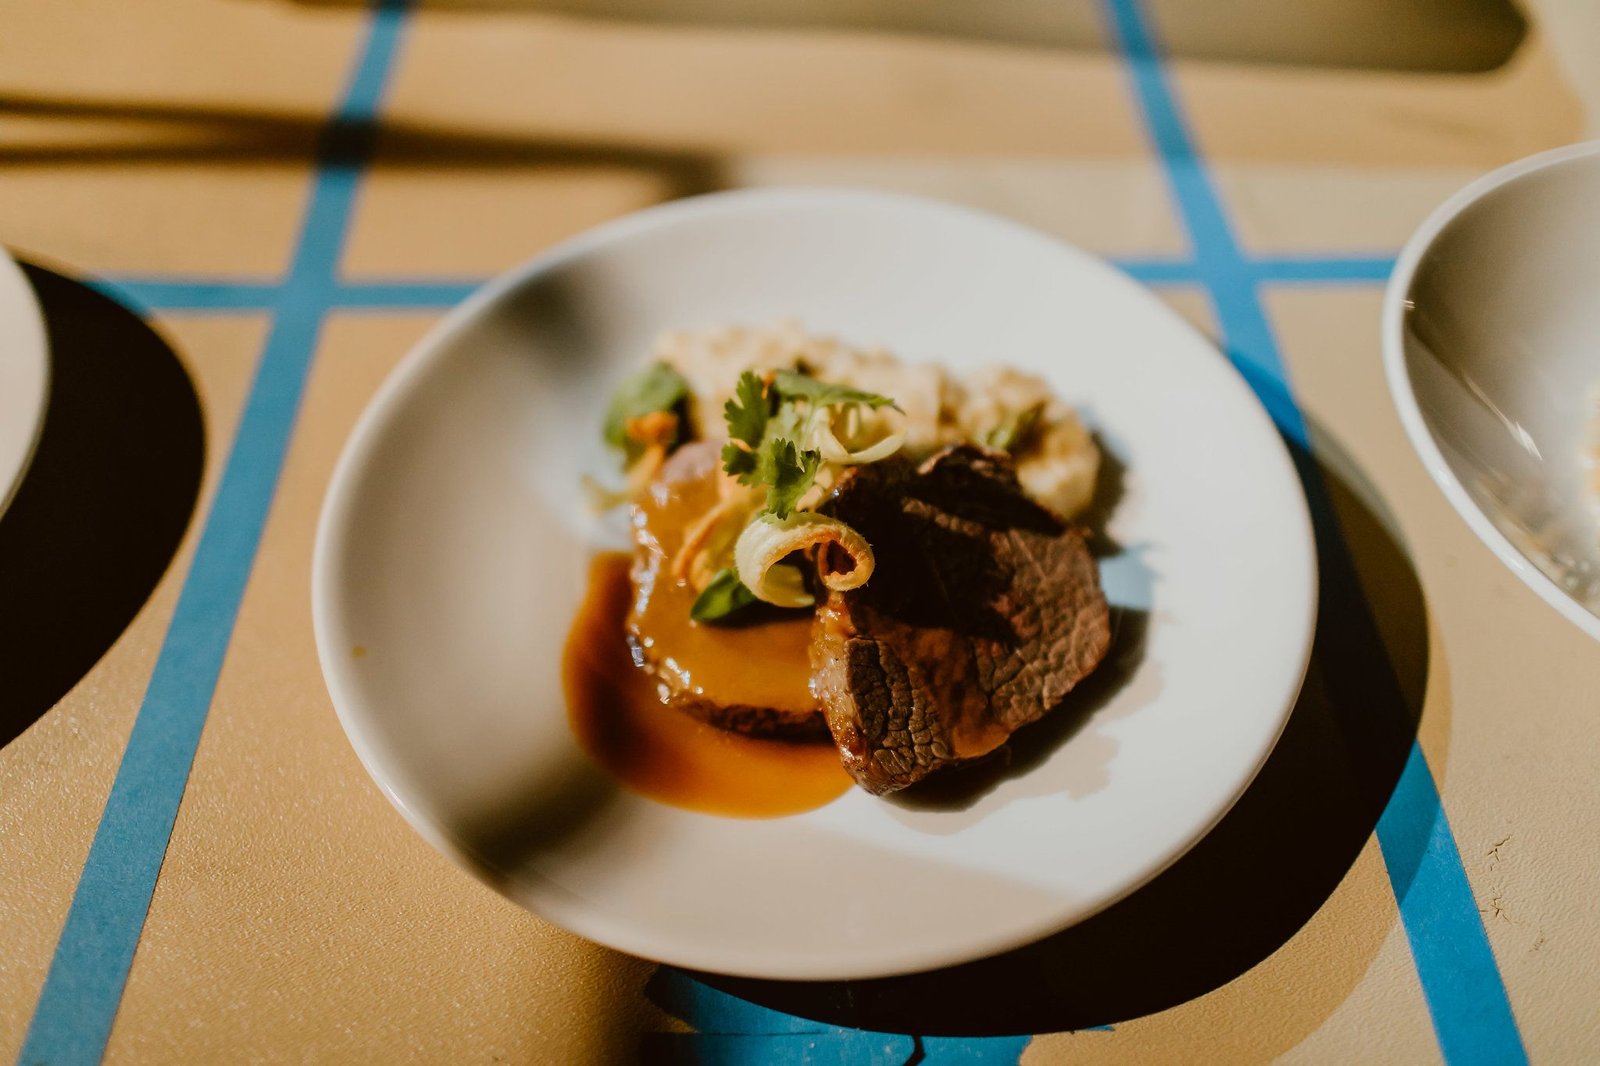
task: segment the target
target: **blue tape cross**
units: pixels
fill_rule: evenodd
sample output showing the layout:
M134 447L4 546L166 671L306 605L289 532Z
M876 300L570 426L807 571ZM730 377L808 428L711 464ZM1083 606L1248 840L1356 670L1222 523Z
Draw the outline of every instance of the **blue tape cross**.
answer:
M143 278L112 279L101 286L148 310L275 311L276 315L213 506L89 855L22 1052L24 1064L98 1061L109 1035L276 485L321 323L329 309L435 309L455 304L478 284L470 279L341 282L335 271L382 94L398 44L404 3L380 2L345 96L319 147L317 177L289 276L281 282ZM1306 444L1305 422L1293 400L1258 291L1261 283L1375 283L1385 279L1394 264L1389 256L1249 257L1238 247L1203 162L1194 148L1136 0L1103 0L1192 243L1193 257L1127 259L1118 264L1147 284L1205 284L1235 358L1288 438ZM1378 835L1443 1051L1451 1063L1526 1061L1521 1042L1422 749L1415 747L1378 826ZM780 1035L797 1061L817 1062L819 1032L775 1012L764 1012L756 1030L717 1033L695 1053L737 1063L773 1050L757 1033ZM1009 1062L1027 1041L927 1041L919 1054L987 1052ZM1334 520L1314 467L1301 466L1314 508L1324 520ZM703 1004L714 1017L727 1005ZM854 1031L828 1029L837 1040Z
M334 119L319 143L317 173L289 275L274 301L277 312L204 528L92 844L19 1059L25 1066L87 1064L101 1059L119 1005L275 489L334 278L360 172L371 150L371 129L399 41L402 4L385 2L373 14L367 40Z
M1525 1064L1527 1054L1421 745L1414 742L1400 779L1377 824L1377 834L1439 1043L1450 1064ZM1110 25L1123 50L1140 105L1192 241L1195 259L1211 292L1231 357L1259 394L1283 433L1308 453L1306 424L1289 390L1287 376L1259 296L1259 284L1273 272L1253 268L1240 251L1207 170L1187 130L1158 51L1136 0L1105 0ZM1312 511L1318 518L1325 587L1359 588L1348 550L1336 533L1338 520L1314 463L1301 461L1300 470ZM1382 647L1368 604L1355 592L1361 641L1381 653ZM1306 261L1283 260L1276 264L1276 281L1310 280ZM1381 261L1373 260L1365 268L1376 271Z

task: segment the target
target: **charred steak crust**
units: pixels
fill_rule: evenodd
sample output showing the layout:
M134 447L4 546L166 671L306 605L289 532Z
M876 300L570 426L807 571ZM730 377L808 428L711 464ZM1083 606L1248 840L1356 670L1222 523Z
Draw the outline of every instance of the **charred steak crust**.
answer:
M663 687L663 703L723 730L753 737L798 741L821 741L829 736L821 714L802 716L773 708L743 704L724 704L680 690L676 691Z
M847 770L867 791L882 794L908 786L940 767L987 754L1004 743L1011 733L1051 711L1104 658L1110 643L1109 612L1084 535L1023 495L1007 456L967 444L940 451L917 467L899 459L852 469L841 479L825 509L866 536L878 561L872 579L860 589L831 595L818 613L813 644L813 685Z

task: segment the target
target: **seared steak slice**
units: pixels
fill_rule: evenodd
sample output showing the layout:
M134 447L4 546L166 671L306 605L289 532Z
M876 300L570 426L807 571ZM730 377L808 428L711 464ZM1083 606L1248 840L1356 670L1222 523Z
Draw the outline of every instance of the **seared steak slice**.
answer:
M668 460L631 512L636 550L630 572L635 594L626 626L634 661L655 675L662 702L724 729L756 736L820 739L826 735L817 703L809 688L811 617L801 612L751 609L747 625L711 626L690 621L689 612L698 592L687 582L672 575L670 563L682 544L686 532L718 499L719 444L701 441L681 447Z
M873 547L877 568L861 589L831 594L817 615L812 650L812 685L847 770L867 791L882 795L908 786L941 767L986 755L1005 743L1011 733L1050 712L1105 657L1110 641L1109 612L1084 535L1023 495L1007 456L967 444L943 450L916 467L900 459L853 468L841 479L824 509L862 533Z

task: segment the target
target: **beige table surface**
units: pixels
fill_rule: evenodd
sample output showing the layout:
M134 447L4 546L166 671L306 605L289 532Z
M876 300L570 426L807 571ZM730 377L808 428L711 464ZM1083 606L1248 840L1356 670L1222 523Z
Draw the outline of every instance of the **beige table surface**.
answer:
M143 327L79 286L94 285L150 323L191 380L205 429L201 496L172 562L66 695L32 711L0 753L0 1060L137 1062L910 1062L1143 1063L1600 1061L1600 729L1593 721L1600 652L1495 562L1435 490L1404 438L1380 373L1377 315L1387 262L1428 209L1477 173L1582 136L1588 119L1537 23L1486 71L1424 71L1197 54L1158 65L1139 51L1138 31L1192 24L1179 2L1076 4L1060 47L822 25L784 29L592 19L511 4L387 13L268 0L4 0L0 14L0 241L36 267L54 338L106 321L86 357L113 364ZM409 830L357 763L332 711L313 652L307 585L314 522L337 450L376 385L415 339L473 284L588 226L663 199L722 188L787 183L848 184L928 193L1012 216L1126 265L1252 367L1288 434L1311 440L1328 581L1314 670L1281 749L1238 811L1171 874L1088 925L997 965L911 982L808 988L706 981L591 945L520 910L442 859ZM88 542L116 545L150 516L132 504ZM141 478L140 455L160 427L114 445ZM0 694L36 664L10 649ZM47 489L25 485L7 532ZM94 605L58 612L61 642ZM202 728L191 764L180 723Z

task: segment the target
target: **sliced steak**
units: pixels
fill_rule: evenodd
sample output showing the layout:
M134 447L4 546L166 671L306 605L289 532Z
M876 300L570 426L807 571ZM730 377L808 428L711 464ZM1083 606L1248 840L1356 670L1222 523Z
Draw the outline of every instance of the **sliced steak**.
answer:
M881 794L904 788L939 768L986 755L1005 743L1013 732L1050 712L1105 657L1110 641L1109 612L1083 534L1024 496L1006 455L962 444L936 454L917 467L899 459L851 469L840 481L824 509L863 534L873 547L877 567L861 589L831 594L817 614L812 650L813 686L848 772L869 792Z
M750 610L743 626L710 626L690 621L689 613L698 593L685 581L675 579L668 570L686 532L718 499L719 444L705 441L677 449L631 512L635 550L631 573L635 598L626 626L635 663L653 672L663 702L727 730L758 736L819 739L827 735L817 703L809 688L812 619L810 613Z

